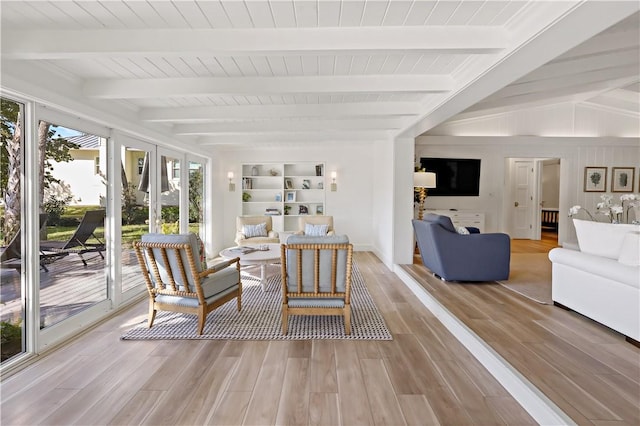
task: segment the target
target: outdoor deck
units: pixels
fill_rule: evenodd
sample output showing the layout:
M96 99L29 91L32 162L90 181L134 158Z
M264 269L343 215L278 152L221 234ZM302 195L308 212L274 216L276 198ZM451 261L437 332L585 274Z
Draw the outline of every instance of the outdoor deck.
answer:
M40 268L40 302L41 328L46 327L61 321L107 298L107 284L105 268L105 261L97 255L90 254L85 256L88 266L84 266L78 255L71 254L47 265L48 272ZM22 317L22 311L20 273L16 269L0 268L0 320L14 322ZM143 282L135 256L127 252L123 257L123 289L127 290Z

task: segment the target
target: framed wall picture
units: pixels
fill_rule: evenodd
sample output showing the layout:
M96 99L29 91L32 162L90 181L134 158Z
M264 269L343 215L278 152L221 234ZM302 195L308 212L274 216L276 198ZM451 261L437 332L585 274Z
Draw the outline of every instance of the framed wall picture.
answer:
M606 192L607 167L585 167L584 186L584 192Z
M285 189L293 189L293 183L291 178L286 178L284 181L285 185Z
M612 177L611 192L634 192L634 181L635 167L612 167Z
M295 191L285 192L285 201L288 202L295 202L296 198L296 195Z

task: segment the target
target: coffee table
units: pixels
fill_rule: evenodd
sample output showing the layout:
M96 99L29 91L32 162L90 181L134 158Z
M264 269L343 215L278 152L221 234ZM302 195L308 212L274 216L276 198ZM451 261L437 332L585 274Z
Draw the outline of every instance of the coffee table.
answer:
M280 243L270 243L268 244L257 244L253 246L232 247L224 249L220 252L220 256L225 259L230 259L240 257L240 265L260 265L260 273L261 271L260 282L263 291L266 291L266 269L268 264L272 264L280 260ZM268 250L258 250L243 254L239 249L247 248L248 247L257 248L261 246L266 246Z

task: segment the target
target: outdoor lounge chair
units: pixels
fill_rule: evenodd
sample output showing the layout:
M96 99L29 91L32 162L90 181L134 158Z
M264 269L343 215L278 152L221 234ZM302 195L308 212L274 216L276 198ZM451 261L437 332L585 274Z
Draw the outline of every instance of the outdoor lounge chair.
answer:
M94 233L97 228L104 225L105 210L93 210L91 211L86 211L80 223L71 237L66 241L55 241L49 240L41 241L40 246L41 250L48 252L59 253L78 254L85 266L88 266L83 254L95 252L104 260L103 250L105 252L105 245ZM96 243L88 243L90 236L99 242Z
M7 246L2 248L0 254L0 266L4 268L8 268L20 270L22 266L21 231L19 229ZM41 247L40 252L39 262L42 269L46 272L48 272L46 265L60 258L68 255L68 253L47 253L43 252ZM41 229L45 226L48 214L44 213L39 214L39 224Z

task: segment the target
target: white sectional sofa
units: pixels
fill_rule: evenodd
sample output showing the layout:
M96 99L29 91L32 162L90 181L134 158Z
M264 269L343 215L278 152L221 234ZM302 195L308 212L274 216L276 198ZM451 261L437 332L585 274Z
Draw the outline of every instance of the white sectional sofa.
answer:
M624 335L637 346L640 341L640 226L636 225L604 223L574 219L579 249L557 248L550 251L549 256L552 263L552 297L554 304L558 304L584 315Z

